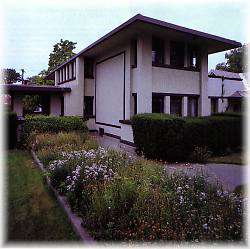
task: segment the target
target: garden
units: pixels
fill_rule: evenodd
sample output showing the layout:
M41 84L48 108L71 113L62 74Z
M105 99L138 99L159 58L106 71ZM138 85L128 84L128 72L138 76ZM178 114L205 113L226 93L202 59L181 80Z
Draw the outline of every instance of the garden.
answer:
M125 153L103 148L98 145L88 134L86 127L83 121L74 117L69 117L64 119L48 117L27 117L23 130L23 147L27 149L33 149L47 171L46 175L50 178L52 184L62 196L66 196L73 211L83 218L83 226L96 241L188 241L192 242L211 241L239 241L244 239L244 233L243 228L245 197L241 192L227 192L218 184L212 184L207 181L207 176L201 175L190 176L183 172L171 173L159 163L145 158L132 156Z

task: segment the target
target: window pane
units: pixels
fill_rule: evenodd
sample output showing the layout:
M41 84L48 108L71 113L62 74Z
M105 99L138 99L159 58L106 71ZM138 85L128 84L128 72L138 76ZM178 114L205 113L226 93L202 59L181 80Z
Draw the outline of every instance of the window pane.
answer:
M184 60L185 48L184 43L180 42L171 42L170 45L170 64L174 66L183 67L184 67Z
M155 113L164 113L164 97L162 96L153 96L152 99L152 112Z
M194 117L198 116L198 98L196 97L189 97L188 100L188 116Z
M153 37L152 42L152 62L160 64L164 64L164 41L158 38Z
M170 114L180 116L182 116L182 97L180 96L171 96L170 99Z
M84 111L85 117L88 117L93 116L93 101L94 97L92 96L85 96L84 99Z

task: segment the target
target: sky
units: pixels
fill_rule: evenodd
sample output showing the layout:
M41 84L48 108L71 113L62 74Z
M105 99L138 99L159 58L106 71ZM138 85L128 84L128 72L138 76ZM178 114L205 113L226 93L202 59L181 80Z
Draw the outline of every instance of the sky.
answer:
M247 1L226 1L222 0L218 1L174 1L146 0L142 1L138 0L117 1L93 0L84 1L68 0L45 0L41 1L37 0L2 0L0 4L0 37L2 37L0 44L1 49L0 54L0 68L15 68L19 73L22 68L25 69L25 77L36 75L44 69L47 69L49 56L53 49L53 45L63 39L65 39L77 42L76 48L74 52L78 52L119 25L138 13L151 17L193 29L209 33L245 43L247 42ZM217 63L225 61L224 56L226 52L222 52L209 56L209 69L215 68Z

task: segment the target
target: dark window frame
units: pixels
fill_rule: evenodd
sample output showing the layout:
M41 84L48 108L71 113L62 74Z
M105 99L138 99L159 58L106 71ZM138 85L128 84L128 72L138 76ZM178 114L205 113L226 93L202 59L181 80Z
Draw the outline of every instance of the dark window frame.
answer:
M84 117L91 118L95 115L93 113L94 111L94 96L84 96Z
M152 113L164 113L164 96L158 95L154 95L153 93L152 98Z
M138 43L137 39L133 39L131 42L131 56L132 54L131 58L132 56L131 61L131 66L132 68L136 68L137 66L137 41Z
M211 103L211 114L215 114L218 113L218 108L219 104L218 101L219 103L219 98L215 97L214 97L210 99Z
M183 100L183 96L170 96L170 114L173 115L180 116L180 118L183 114L182 105ZM177 104L179 105L178 107L174 107L173 104ZM174 110L178 109L177 112Z
M152 37L152 63L157 64L163 65L164 64L165 56L165 47L164 40L160 38L156 37Z
M94 64L92 59L90 58L85 58L84 61L84 77L87 78L94 78Z
M185 63L185 43L183 42L171 41L170 44L170 65L172 66L179 67L183 68Z
M188 112L188 116L191 117L197 117L198 115L199 100L198 102L199 98L197 97L192 97L194 96L190 97L192 96L188 97L188 101L187 105L188 103L188 109L187 107ZM196 114L192 115L191 110L191 106L192 102L191 102L192 100L195 101L195 113Z
M132 94L134 103L133 107L134 115L138 114L137 113L137 93L134 93Z

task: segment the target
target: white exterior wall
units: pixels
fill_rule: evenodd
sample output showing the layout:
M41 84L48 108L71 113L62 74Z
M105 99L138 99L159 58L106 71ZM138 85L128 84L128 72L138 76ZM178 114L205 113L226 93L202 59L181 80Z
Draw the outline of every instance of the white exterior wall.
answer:
M53 94L50 98L50 115L56 116L60 116L61 114L61 100L59 96L53 96Z
M195 94L199 95L200 91L199 86L199 72L188 71L182 70L173 69L157 67L153 67L152 70L153 74L153 92L166 93L187 94Z
M67 93L64 94L64 115L67 116L83 116L84 98L84 59L81 57L77 57L76 60L76 79L62 84L59 86L64 87L69 87L71 88L71 92Z
M132 143L134 142L133 137L133 135L132 126L127 124L121 124L121 139Z
M212 97L216 97L220 98L218 101L218 112L225 112L228 106L228 101L227 97L231 96L231 95L237 91L242 91L246 90L246 88L243 82L243 81L232 80L224 79L224 81L221 80L223 79L221 78L213 78L209 77L208 82L208 96ZM224 97L222 101L222 81L224 83L224 93L223 95L225 98ZM211 102L210 104L210 109L211 107Z

